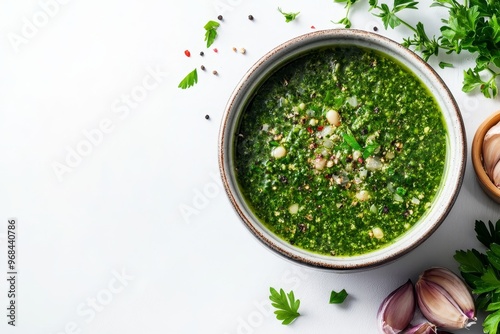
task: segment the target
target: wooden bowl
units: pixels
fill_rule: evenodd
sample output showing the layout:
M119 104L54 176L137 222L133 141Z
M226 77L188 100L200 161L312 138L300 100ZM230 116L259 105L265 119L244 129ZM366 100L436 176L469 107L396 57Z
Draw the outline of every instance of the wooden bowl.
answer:
M500 203L500 189L494 185L495 184L491 181L484 168L482 155L482 151L484 138L488 130L494 125L500 122L500 111L497 111L491 115L480 125L476 131L475 135L472 142L471 155L473 166L475 172L480 185L484 192L497 203Z

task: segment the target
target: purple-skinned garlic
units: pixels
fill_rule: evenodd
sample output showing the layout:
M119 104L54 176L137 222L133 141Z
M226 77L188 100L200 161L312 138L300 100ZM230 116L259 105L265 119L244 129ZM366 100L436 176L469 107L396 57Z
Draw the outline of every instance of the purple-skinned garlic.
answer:
M410 279L407 282L396 289L384 299L379 308L377 316L378 324L380 332L386 334L397 334L402 332L410 323L415 313L416 306L416 302L414 288Z
M484 138L482 150L483 162L484 167L487 174L496 187L500 187L500 122L499 122L488 130Z
M473 297L463 281L457 275L445 268L436 267L424 271L420 276L415 286L418 304L420 310L427 320L438 327L453 329L467 328L475 323L475 307Z
M436 326L428 322L423 322L419 324L414 326L411 326L402 332L402 334L436 334L437 332Z

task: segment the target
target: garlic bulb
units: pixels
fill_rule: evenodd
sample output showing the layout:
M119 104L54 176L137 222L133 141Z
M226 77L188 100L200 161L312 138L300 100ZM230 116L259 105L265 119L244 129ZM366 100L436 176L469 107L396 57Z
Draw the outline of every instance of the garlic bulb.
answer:
M482 151L483 159L483 163L487 174L494 184L498 187L500 187L500 122L499 122L488 130L484 138Z
M396 334L402 332L410 323L415 313L416 305L414 289L411 280L408 280L407 282L395 290L384 299L379 308L377 316L380 332L386 334Z
M474 301L470 292L460 278L448 269L442 268L432 268L423 272L420 276L415 286L417 297L418 305L425 318L438 327L443 327L449 329L454 329L467 328L476 322Z

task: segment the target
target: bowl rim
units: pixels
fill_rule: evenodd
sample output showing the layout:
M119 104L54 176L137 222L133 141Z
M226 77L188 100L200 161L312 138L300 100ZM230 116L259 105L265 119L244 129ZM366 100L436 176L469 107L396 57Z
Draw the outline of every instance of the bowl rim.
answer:
M497 111L488 116L479 126L476 131L471 146L471 157L475 173L483 190L494 200L500 203L500 188L495 186L487 174L483 164L482 154L484 138L489 129L494 125L500 122L500 110Z
M219 169L225 190L234 209L249 231L267 247L285 258L303 265L342 272L369 269L389 263L413 250L427 239L444 221L456 200L463 182L467 154L466 135L464 124L458 105L448 87L434 69L415 53L389 38L368 31L353 29L331 29L311 32L291 39L274 48L258 60L243 77L237 85L227 103L221 123L219 135ZM243 111L245 106L237 105L251 96L270 75L289 61L301 55L300 46L304 42L308 47L305 53L324 46L325 40L331 40L331 46L339 42L344 45L353 45L375 49L400 62L405 59L404 67L414 66L414 75L422 74L421 80L430 82L435 92L427 85L436 99L440 98L441 109L445 105L452 119L445 122L449 133L451 125L455 134L454 138L447 138L448 146L452 145L458 154L450 158L448 150L446 160L455 159L456 166L450 162L445 170L439 192L446 198L445 203L438 202L437 195L433 201L432 208L436 207L435 222L418 229L424 230L401 248L391 249L388 254L382 253L357 260L357 257L346 257L348 261L337 261L341 257L318 258L316 253L304 250L297 252L295 247L276 238L267 228L262 229L258 220L240 198L234 182L231 178L231 153L228 146L233 137L228 129L238 122L238 113L233 110L235 105ZM450 185L444 182L448 169L452 170L452 181ZM271 64L266 77L261 77L267 62ZM260 77L260 81L252 86L247 82ZM450 187L449 192L440 191L446 187ZM451 140L457 140L456 144L451 145Z

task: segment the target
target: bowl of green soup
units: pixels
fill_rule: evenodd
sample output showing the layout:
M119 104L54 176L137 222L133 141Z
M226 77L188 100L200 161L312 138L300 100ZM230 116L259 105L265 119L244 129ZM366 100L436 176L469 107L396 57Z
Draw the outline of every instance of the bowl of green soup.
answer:
M305 265L342 271L372 268L392 261L414 249L430 236L444 220L452 207L461 187L466 163L466 138L460 111L451 93L437 73L417 55L392 40L366 31L340 29L313 32L293 39L273 49L258 61L244 76L230 97L222 121L219 139L219 165L225 190L236 212L254 237L280 255Z

